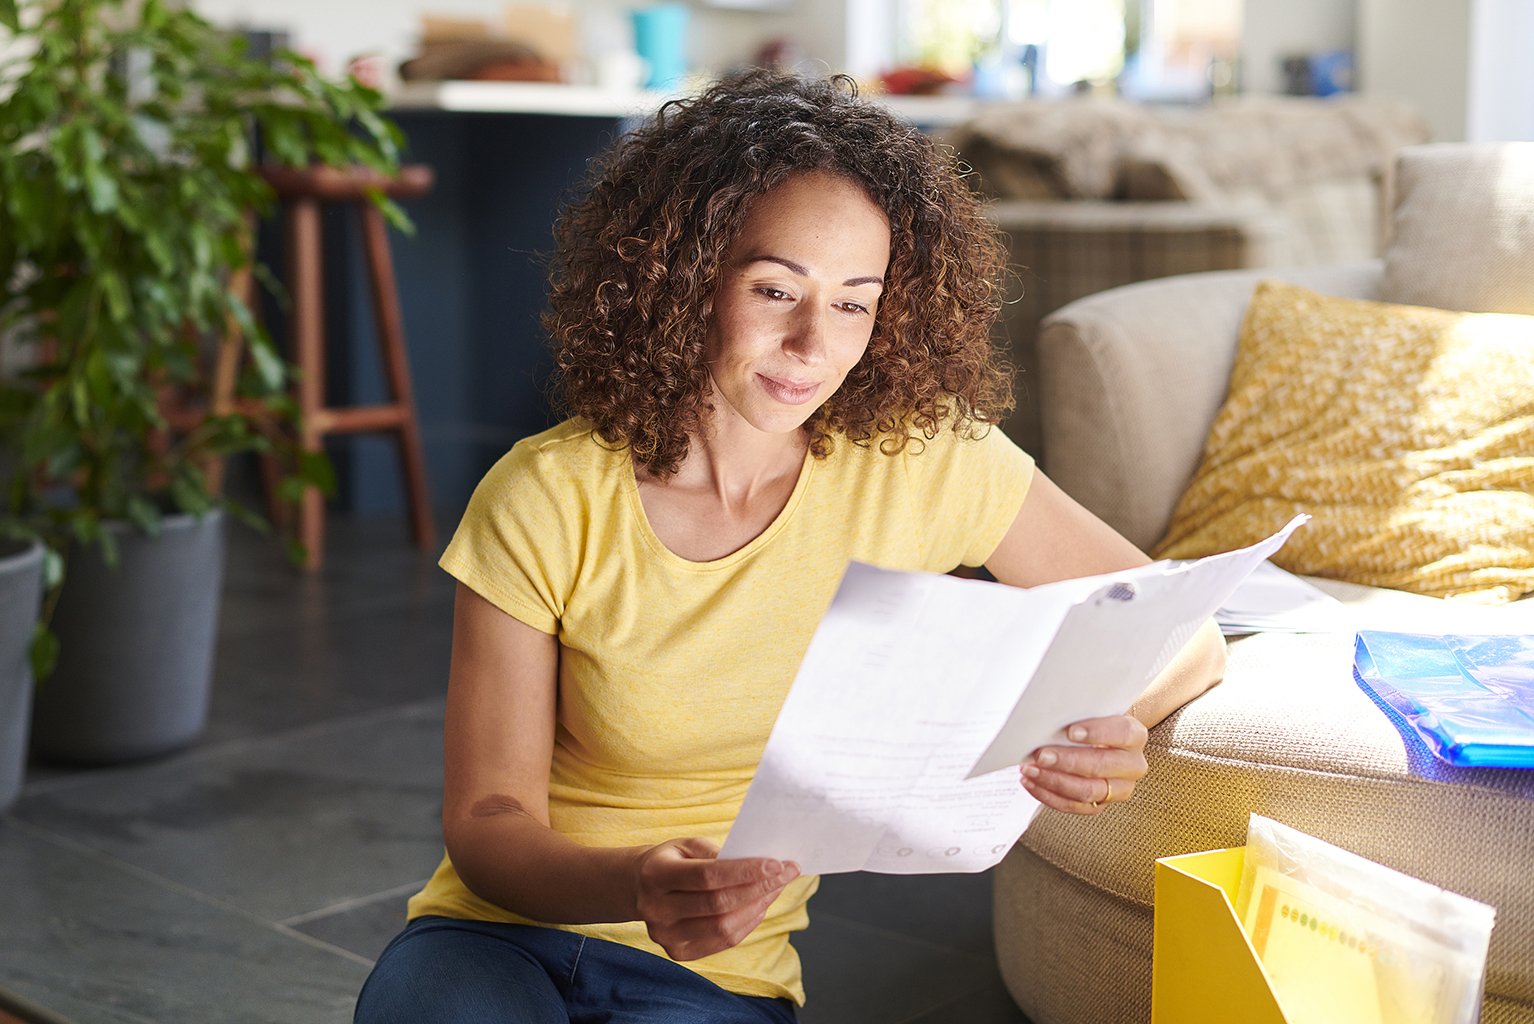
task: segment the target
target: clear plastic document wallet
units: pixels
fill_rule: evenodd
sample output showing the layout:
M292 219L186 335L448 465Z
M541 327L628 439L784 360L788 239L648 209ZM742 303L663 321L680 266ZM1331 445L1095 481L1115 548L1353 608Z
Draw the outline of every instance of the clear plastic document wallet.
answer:
M1235 909L1290 1024L1473 1024L1479 1018L1487 953L1495 909L1368 860L1262 816L1252 815Z
M1355 675L1358 682L1400 713L1437 757L1453 765L1464 767L1534 768L1534 635L1468 636L1359 631L1355 648Z

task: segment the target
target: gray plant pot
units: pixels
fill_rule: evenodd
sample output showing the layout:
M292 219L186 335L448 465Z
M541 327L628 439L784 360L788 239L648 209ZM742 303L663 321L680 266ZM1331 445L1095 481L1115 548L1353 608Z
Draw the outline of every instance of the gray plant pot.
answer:
M7 809L17 798L24 780L33 689L29 650L39 611L44 548L41 543L0 541L0 811Z
M160 536L152 539L127 523L107 523L120 548L118 564L107 567L98 547L75 548L68 562L64 587L51 622L60 642L57 669L37 690L32 732L33 751L47 759L96 764L116 763L171 752L193 741L206 723L225 556L224 516L219 510L200 519L187 515L166 516Z

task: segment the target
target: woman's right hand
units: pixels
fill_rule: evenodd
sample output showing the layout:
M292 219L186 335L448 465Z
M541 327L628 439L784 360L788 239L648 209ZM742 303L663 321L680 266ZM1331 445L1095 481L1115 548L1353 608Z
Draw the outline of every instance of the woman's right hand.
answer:
M674 961L694 960L731 947L743 940L763 919L771 903L786 885L801 875L797 864L766 858L718 860L718 846L703 838L687 838L669 841L647 849L637 861L636 900L639 915L646 924L650 936Z

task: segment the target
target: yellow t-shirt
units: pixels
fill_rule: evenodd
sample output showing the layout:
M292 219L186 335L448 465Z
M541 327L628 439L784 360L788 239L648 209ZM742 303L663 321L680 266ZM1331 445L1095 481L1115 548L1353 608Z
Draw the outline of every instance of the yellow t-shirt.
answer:
M556 738L550 773L550 825L579 844L608 847L650 844L692 835L722 844L736 816L798 665L850 558L887 568L941 572L986 561L1014 519L1031 481L1032 461L996 428L977 440L960 440L950 430L895 457L840 439L827 459L807 458L784 510L761 535L725 558L703 563L686 561L663 546L646 520L629 455L602 447L585 424L573 420L518 443L482 480L440 565L509 615L560 639ZM808 926L805 904L819 880L805 876L786 887L756 931L736 947L684 964L730 992L804 1001L799 964L788 934ZM537 924L471 894L446 857L429 884L409 902L409 914ZM554 926L665 955L640 922Z

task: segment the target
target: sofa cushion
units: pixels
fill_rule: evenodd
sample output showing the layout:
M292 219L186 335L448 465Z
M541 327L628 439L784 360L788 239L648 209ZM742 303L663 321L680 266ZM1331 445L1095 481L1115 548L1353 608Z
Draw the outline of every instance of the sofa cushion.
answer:
M1534 314L1534 142L1417 146L1402 150L1397 167L1393 237L1387 251L1382 300L1469 311Z
M1273 559L1293 571L1437 596L1503 602L1534 590L1534 358L1534 316L1470 314L1329 297L1275 280L1259 284L1247 311L1225 402L1210 430L1199 469L1179 503L1158 557L1195 558L1256 542L1300 511L1315 517Z

